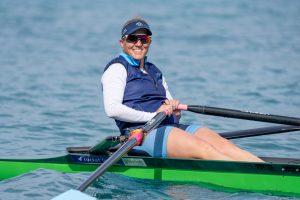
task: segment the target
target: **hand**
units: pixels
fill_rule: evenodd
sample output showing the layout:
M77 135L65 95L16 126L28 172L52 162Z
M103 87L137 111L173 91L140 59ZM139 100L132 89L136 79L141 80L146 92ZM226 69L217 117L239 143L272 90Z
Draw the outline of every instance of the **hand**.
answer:
M167 115L170 116L172 115L173 111L173 109L171 105L162 104L158 109L156 112L156 113L163 112Z
M143 129L135 129L131 131L130 132L129 140L133 138L135 138L137 142L136 141L136 146L140 146L142 144L144 136L144 134L142 130Z
M174 110L178 107L179 103L179 100L173 99L170 100L166 99L164 103L164 104L169 105L171 105L173 110Z
M173 112L175 115L175 116L180 117L181 115L181 111L178 109L177 108L180 103L179 100L174 99L170 100L166 99L165 102L166 105L171 105Z

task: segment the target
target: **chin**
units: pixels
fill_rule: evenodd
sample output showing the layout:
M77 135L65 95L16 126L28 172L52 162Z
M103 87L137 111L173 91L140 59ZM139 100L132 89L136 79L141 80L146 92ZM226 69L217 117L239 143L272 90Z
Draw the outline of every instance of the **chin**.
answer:
M143 55L139 55L133 54L132 57L137 60L140 60L144 58L145 57L144 53Z

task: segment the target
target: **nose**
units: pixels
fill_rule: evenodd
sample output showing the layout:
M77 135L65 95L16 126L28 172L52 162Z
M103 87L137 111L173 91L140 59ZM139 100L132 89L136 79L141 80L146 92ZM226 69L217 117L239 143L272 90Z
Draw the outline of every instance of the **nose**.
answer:
M139 38L135 44L135 46L142 46L142 43L140 39Z

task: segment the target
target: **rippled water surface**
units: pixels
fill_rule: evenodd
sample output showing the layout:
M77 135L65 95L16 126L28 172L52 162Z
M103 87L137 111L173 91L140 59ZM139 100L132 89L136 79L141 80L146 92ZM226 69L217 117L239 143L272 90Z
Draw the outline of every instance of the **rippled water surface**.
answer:
M295 0L255 1L178 1L89 1L32 1L18 1L1 0L0 5L0 157L63 154L66 146L82 146L91 145L109 135L117 135L117 129L112 120L106 117L103 110L100 78L103 68L110 59L120 53L118 42L121 27L124 21L139 14L148 20L154 33L149 59L160 67L166 77L173 96L184 103L215 106L300 117L300 2ZM196 186L138 180L107 173L86 192L101 199L268 199L282 199L284 198L251 193L226 193ZM70 188L75 188L87 177L88 173L76 174L64 174L49 170L42 169L12 179L0 182L0 199L48 199ZM300 157L300 141L299 132L235 140L236 144L258 155L267 156ZM218 131L226 131L267 126L263 123L228 119L185 113L181 122L202 124Z

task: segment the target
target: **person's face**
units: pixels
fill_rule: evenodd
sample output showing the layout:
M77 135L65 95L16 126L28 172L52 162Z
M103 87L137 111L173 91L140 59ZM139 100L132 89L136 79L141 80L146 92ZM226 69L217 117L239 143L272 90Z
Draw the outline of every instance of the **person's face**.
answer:
M151 37L148 35L146 30L141 29L134 32L135 33L126 36L120 40L120 44L123 49L123 51L133 57L134 59L138 60L142 60L146 55L148 51L149 47L151 43Z

